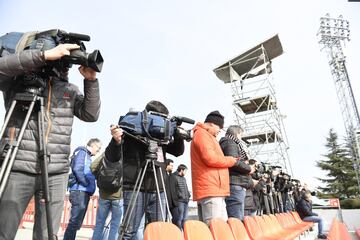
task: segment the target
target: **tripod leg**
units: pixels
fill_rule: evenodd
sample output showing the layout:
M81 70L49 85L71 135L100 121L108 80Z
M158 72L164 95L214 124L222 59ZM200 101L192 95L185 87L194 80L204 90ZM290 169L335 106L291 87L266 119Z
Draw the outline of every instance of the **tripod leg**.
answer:
M162 172L160 168L160 175L162 183L164 190L165 199L166 209L169 217L168 221L169 219L169 222L171 222L172 216L170 211L169 206L167 195L166 188L164 181L163 173Z
M118 240L122 240L124 236L128 229L135 206L136 201L142 184L143 182L147 167L150 161L148 159L145 165L138 174L134 189L131 196L130 201L128 205L128 208L123 219L123 222L121 227L121 231L119 235ZM129 208L130 206L130 210Z
M14 100L13 101L9 110L7 113L3 126L0 133L0 139L2 139L4 133L10 119L12 114L17 102L18 101Z
M4 192L10 173L11 170L15 160L16 154L17 154L19 145L23 137L25 130L30 118L32 112L35 105L35 102L38 96L34 96L33 100L31 102L22 126L17 139L8 151L2 165L0 175L1 179L0 192L0 200ZM12 108L14 104L14 108L16 103L17 102L14 103L13 101ZM9 117L10 113L9 112L7 117L11 118Z
M156 187L158 197L159 201L160 211L162 217L162 221L165 221L164 210L162 205L160 192L159 185L157 177L156 169L155 164L152 164L154 175ZM159 167L159 169L161 173L161 169ZM164 189L166 188L163 185Z
M41 97L39 97L40 103L40 110L38 114L38 120L39 138L39 142L41 157L40 161L42 178L43 202L44 200L46 211L47 226L48 232L48 236L49 240L55 239L53 238L57 239L53 232L52 218L52 214L50 204L51 202L49 190L48 167L47 169L48 163L48 156L46 147L44 125L44 99Z

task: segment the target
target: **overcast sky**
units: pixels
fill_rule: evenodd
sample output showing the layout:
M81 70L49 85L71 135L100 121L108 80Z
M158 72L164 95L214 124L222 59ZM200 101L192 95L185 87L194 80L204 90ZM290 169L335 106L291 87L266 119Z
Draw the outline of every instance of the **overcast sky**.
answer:
M341 14L350 21L351 39L346 48L347 66L356 99L359 105L360 77L359 69L360 55L360 3L352 3L345 0L261 1L210 0L182 1L157 0L129 1L109 0L105 1L81 0L74 1L66 0L53 2L45 1L0 0L1 19L0 23L1 35L13 31L21 31L44 30L58 28L71 32L83 33L91 36L91 41L86 44L89 52L99 48L105 60L103 71L98 76L100 82L102 106L99 120L95 123L75 122L72 138L72 147L85 144L89 138L98 137L107 145L110 138L109 127L111 123L117 123L119 116L125 114L131 107L142 111L147 102L154 99L162 101L170 109L170 114L189 117L202 122L210 111L218 110L226 116L225 125L231 125L233 117L232 102L230 87L218 79L213 72L214 68L278 33L285 53L273 60L273 73L279 109L287 117L284 121L286 131L289 141L289 154L295 177L315 187L318 183L313 177L325 175L315 165L315 161L321 159L326 150L324 146L326 137L331 127L342 136L345 132L333 81L325 54L320 52L316 35L319 25L319 18L329 12L334 18ZM82 89L83 84L81 76L74 67L71 73L70 80ZM176 166L182 162L190 166L189 143L186 153L174 161ZM5 115L2 107L1 114Z

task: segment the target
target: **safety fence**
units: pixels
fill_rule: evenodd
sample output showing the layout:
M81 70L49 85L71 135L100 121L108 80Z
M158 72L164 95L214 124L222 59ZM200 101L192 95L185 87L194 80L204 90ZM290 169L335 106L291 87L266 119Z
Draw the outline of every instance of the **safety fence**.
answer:
M96 220L96 214L98 206L98 196L91 196L89 202L87 211L83 221L82 228L94 228ZM32 198L28 205L26 210L23 215L22 219L19 225L19 228L24 228L23 222L27 222L34 223L35 217L35 202L34 198ZM67 194L64 201L64 206L61 218L61 222L60 226L62 231L66 231L65 230L69 222L70 215L71 211L71 204L69 200L69 196Z

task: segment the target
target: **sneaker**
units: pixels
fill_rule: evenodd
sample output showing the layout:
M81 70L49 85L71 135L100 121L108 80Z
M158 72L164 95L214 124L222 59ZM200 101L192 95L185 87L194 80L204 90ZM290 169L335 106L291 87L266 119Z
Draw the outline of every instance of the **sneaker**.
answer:
M320 234L316 237L319 239L327 239L327 235L325 234Z

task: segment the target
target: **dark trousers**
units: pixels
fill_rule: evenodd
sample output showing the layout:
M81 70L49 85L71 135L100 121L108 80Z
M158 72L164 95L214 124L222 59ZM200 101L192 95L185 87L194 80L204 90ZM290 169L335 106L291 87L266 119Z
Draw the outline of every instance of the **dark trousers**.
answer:
M173 224L177 225L181 230L183 229L185 220L186 220L188 212L188 203L180 202L179 202L177 207L175 207L171 209L172 217L173 217L172 220Z
M70 199L71 207L71 213L69 222L64 235L64 240L75 240L77 231L81 228L82 223L86 213L90 197L89 193L82 191L75 190L70 192L69 201Z
M1 200L0 201L0 240L14 240L20 222L28 204L33 196L35 197L35 218L32 239L48 239L46 213L44 204L40 202L42 196L41 179L42 175L34 175L16 172L12 172L10 175L9 180ZM52 212L52 225L54 234L58 233L64 203L68 174L62 174L49 176L49 180L50 208Z

